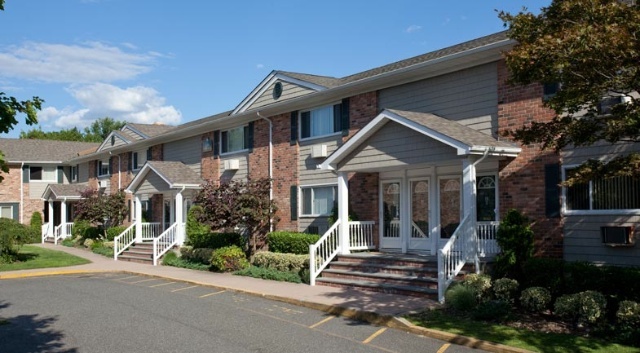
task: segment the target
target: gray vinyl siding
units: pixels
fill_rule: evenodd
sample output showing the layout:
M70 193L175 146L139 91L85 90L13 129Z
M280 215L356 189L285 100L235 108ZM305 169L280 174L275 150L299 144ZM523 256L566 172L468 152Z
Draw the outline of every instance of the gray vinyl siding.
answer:
M301 232L316 234L323 235L329 228L328 217L301 217L298 221L298 231Z
M491 63L424 80L384 89L379 92L379 110L392 109L431 113L463 124L493 136L497 130L497 63Z
M167 143L164 146L164 161L180 161L189 167L199 175L201 174L201 140L199 136L189 138Z
M314 90L290 83L282 81L280 81L282 84L283 90L278 102L302 96L311 93L315 92ZM277 102L273 98L273 89L275 83L267 88L263 93L247 110L259 108Z
M125 127L122 132L124 134L128 137L129 137L133 140L137 140L135 141L141 140L144 138L141 136L136 132L132 130L128 127Z
M97 178L98 182L102 181L106 181L106 188L104 189L104 193L107 194L111 194L111 181L110 176L103 176ZM117 189L117 184L116 187Z
M226 182L234 180L235 181L246 181L248 173L248 160L246 152L244 153L232 154L220 157L220 177L221 181ZM224 160L230 160L233 159L239 159L239 170L226 170L224 167ZM265 165L264 168L268 168Z
M311 185L333 183L337 183L337 175L334 171L317 169L317 165L321 164L324 160L324 158L312 158L311 154L313 146L320 145L327 145L327 155L331 154L340 146L342 138L341 135L327 137L305 141L300 141L298 165L299 177L300 185Z
M153 194L160 193L169 189L169 185L159 176L155 173L151 172L146 177L137 190L135 194Z
M564 165L569 165L580 164L590 159L597 159L606 162L621 154L626 154L630 152L640 152L640 143L619 143L614 145L604 142L600 142L587 147L567 148L560 152Z
M629 215L589 215L587 216L567 216L565 220L564 229L564 259L570 261L586 261L603 264L626 266L640 266L640 235L640 231L637 226L640 221L640 215L631 216ZM632 226L636 227L635 234L636 243L630 247L612 247L604 245L602 240L600 227L608 225L611 226Z
M87 182L89 179L89 164L87 161L86 163L82 163L78 165L79 170L78 171L78 182Z
M428 138L418 132L390 121L341 162L337 168L342 171L374 170L390 167L401 167L423 163L432 163L459 160L455 149L440 142Z
M29 183L29 198L32 199L38 199L42 198L42 197L47 186L47 185L55 183L56 182L37 182L33 181Z

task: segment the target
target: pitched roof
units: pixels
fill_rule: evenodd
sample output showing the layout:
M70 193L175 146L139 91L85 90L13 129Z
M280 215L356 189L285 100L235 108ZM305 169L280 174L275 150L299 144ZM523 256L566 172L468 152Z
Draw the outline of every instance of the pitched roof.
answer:
M44 140L32 139L12 139L0 138L0 150L4 153L6 161L13 162L58 162L65 161L71 158L79 155L79 153L91 149L95 150L100 145L97 143L93 143L70 141Z
M174 161L149 161L147 163L150 167L167 181L170 185L201 185L204 181L196 172L182 162Z
M316 75L301 73L290 72L284 71L278 71L276 72L299 80L311 83L328 88L332 88L341 85L341 79L333 77Z
M159 135L176 128L176 126L160 124L146 124L130 123L126 125L129 125L134 129L142 133L148 137L153 137Z
M42 198L47 199L51 199L53 200L66 198L71 199L80 199L82 192L89 188L88 183L76 183L72 184L49 184L45 190L43 194Z

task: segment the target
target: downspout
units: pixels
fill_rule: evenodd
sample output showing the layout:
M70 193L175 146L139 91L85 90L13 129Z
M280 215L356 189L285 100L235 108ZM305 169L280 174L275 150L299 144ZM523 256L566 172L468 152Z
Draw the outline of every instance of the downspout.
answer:
M119 161L118 164L118 190L121 190L121 158L119 154L115 155L117 156ZM109 153L110 157L112 154L112 153L110 150Z
M258 117L268 122L269 124L269 147L268 152L269 156L268 161L268 174L270 181L270 188L269 193L270 193L269 197L271 202L273 202L273 162L272 164L273 158L273 121L261 115L258 110L256 113ZM273 222L270 218L270 231L273 232Z
M24 162L22 162L21 165L20 187L20 223L24 225L24 196L23 192L24 188Z
M490 148L486 148L481 158L476 161L472 163L474 167L481 162L487 157L490 150Z

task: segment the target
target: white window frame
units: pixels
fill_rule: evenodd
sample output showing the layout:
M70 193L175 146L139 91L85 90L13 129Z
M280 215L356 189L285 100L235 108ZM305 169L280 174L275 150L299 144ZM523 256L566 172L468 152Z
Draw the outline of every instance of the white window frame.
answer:
M336 102L326 105L320 106L305 110L300 111L298 114L298 134L300 141L308 141L316 139L328 137L342 134L342 131L335 131L327 134L319 135L312 135L308 137L302 137L302 115L303 113L316 111L322 109L330 109L331 113L331 117L330 122L332 126L330 130L335 130L335 124L334 126L335 119L334 112L334 107L336 104L340 104L340 102Z
M337 200L337 183L328 183L326 184L322 184L304 185L299 187L298 206L299 210L298 210L300 217L325 217L330 216L333 206ZM333 204L329 208L328 213L316 213L314 209L314 189L319 188L326 188L328 187L332 187L334 192L333 199ZM312 213L308 214L304 214L304 196L303 189L310 189L312 193L311 198L311 203Z
M137 152L132 152L132 162L131 160L132 170L135 171L136 171L140 169L139 160L139 153Z
M500 222L500 199L499 197L500 193L499 180L499 176L497 173L489 172L478 172L476 175L476 188L477 188L477 184L482 177L493 176L495 181L495 211L494 209L495 217L495 221L481 221L484 222ZM477 195L477 189L476 190L476 197Z
M563 215L632 215L636 215L640 214L640 209L593 209L593 185L591 179L589 182L589 210L569 210L567 207L567 197L568 188L565 186L562 187L561 200L561 210ZM579 164L569 164L567 165L563 165L561 169L561 174L562 182L566 181L567 171L575 168L579 166Z
M9 219L13 219L13 206L9 205L0 205L0 218L5 218L7 217L2 217L2 209L4 208L8 208L10 212L11 217L7 218Z
M248 148L244 147L247 145L247 141L245 141L245 132L249 125L243 125L237 127L225 130L220 131L220 135L219 148L221 156L234 154L248 151ZM224 151L225 149L223 135L225 133L227 133L227 142L229 142L229 132L235 130L242 130L242 148L237 150L229 151Z
M109 175L111 174L109 172L110 160L105 160L107 161L102 160L101 163L101 165L98 171L98 177L110 176ZM104 169L106 165L106 173L103 173L103 167Z
M72 182L76 182L78 181L78 177L79 169L77 165L73 165L75 166L71 166L71 180Z
M53 183L57 183L58 180L57 175L57 167L55 166L30 166L29 175L29 181L32 182L42 182ZM42 179L31 179L31 168L42 168ZM45 172L48 168L50 173L52 168L54 172L50 174L54 177L51 179L47 179L45 178L46 174Z

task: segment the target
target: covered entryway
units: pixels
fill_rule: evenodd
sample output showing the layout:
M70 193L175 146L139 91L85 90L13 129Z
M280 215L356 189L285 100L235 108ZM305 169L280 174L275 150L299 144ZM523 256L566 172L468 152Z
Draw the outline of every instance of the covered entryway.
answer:
M57 244L59 241L72 235L75 202L82 199L81 193L90 188L87 183L77 183L73 184L50 184L46 187L42 197L45 205L45 221L42 226L41 235L43 243L48 241Z

